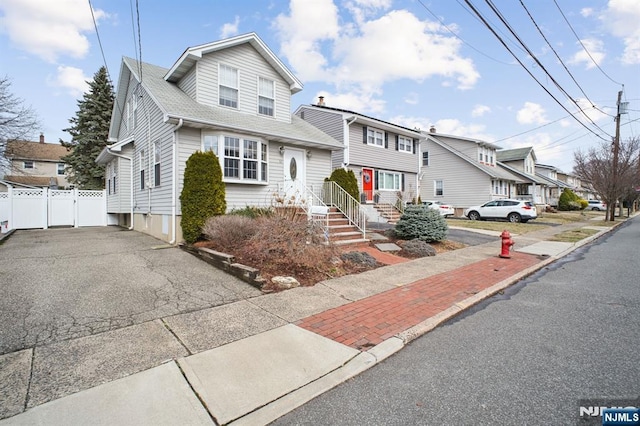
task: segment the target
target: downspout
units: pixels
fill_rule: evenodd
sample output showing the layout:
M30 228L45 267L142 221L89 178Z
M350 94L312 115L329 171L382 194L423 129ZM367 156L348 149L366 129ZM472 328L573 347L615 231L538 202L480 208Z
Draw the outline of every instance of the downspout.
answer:
M174 129L173 133L172 142L172 202L171 206L172 224L172 238L168 244L174 245L176 241L177 211L177 203L176 199L177 191L177 175L178 171L177 152L177 139L176 135L177 133L183 125L183 120L184 119L180 118L178 123Z
M116 157L126 159L130 161L130 187L131 185L130 192L130 216L131 220L130 227L127 229L132 231L133 227L134 214L133 187L133 159L130 157L115 153L110 150L110 148L106 147L108 153Z
M343 153L343 154L345 158L343 158L343 166L346 168L350 163L350 161L345 161L349 159L350 155L349 144L350 146L349 133L349 129L350 125L354 123L357 119L359 117L355 116L354 116L352 120L347 122L347 124L345 128L343 137L344 141L344 145L345 147Z

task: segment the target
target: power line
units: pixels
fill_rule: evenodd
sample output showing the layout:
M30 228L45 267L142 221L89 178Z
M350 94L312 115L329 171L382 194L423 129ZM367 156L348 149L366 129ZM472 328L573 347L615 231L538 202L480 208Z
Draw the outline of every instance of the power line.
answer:
M453 31L434 13L424 4L422 0L417 0L435 19L439 21L442 26L450 33L472 49L482 55L494 61L504 65L516 65L510 63L504 62L494 58L488 55L476 48L458 35Z
M595 60L592 56L589 51L583 43L579 36L578 36L573 27L558 4L556 0L553 0L556 6L563 17L565 21L584 50L595 65L608 79L614 83L622 86L622 84L612 79L600 66Z
M101 40L98 29L93 7L92 8L91 0L87 0L89 5L94 26L96 35L101 53L104 65L107 73L107 77L110 84L113 86L113 83L111 79L107 63L106 58Z
M505 26L522 46L531 57L551 80L558 89L573 103L577 106L580 111L594 126L604 133L607 134L604 130L597 125L583 110L577 102L557 81L529 48L515 31L506 19L495 5L492 0L485 0L485 2Z
M489 24L485 18L476 8L471 2L470 0L464 0L465 2L481 20L484 25L489 29L498 40L518 62L522 67L536 82L556 103L576 120L581 125L600 138L606 141L607 140L590 129L582 122L575 117L531 72L514 53L505 42L497 33L495 29Z

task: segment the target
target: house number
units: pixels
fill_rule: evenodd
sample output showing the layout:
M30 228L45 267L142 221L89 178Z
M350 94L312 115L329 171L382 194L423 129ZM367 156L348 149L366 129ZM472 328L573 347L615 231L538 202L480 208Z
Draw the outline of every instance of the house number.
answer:
M291 158L290 164L289 169L290 167L290 175L292 180L295 180L297 176L297 164L295 158Z

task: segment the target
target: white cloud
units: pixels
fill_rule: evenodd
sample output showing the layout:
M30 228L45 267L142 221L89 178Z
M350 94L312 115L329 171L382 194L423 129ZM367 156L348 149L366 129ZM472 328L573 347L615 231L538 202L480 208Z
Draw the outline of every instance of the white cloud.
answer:
M486 132L486 126L481 124L466 124L456 119L442 119L433 123L437 133L454 135L469 138L474 138L489 142L494 138Z
M588 8L588 7L580 10L580 12L581 16L585 17L589 17L593 15L594 14L594 10L592 8Z
M623 40L625 47L621 60L625 64L640 64L640 25L637 24L640 22L640 8L637 0L609 0L607 8L601 17L603 23L613 35Z
M535 103L529 102L525 102L524 106L518 111L516 116L518 123L523 124L534 124L539 125L544 124L549 121L545 116L545 112L544 108L540 105Z
M87 82L91 80L91 77L85 76L82 70L78 68L66 66L57 66L57 76L48 82L52 86L61 88L68 92L72 96L79 99L83 94L89 90L89 86Z
M365 111L374 114L380 114L384 111L385 101L379 98L374 97L378 93L367 93L354 91L339 93L330 93L326 91L320 91L310 103L316 103L319 96L324 96L326 106L335 107L350 110L357 112L363 112Z
M238 27L240 22L240 18L236 15L233 23L226 23L221 27L220 34L220 38L223 38L222 39L234 36L238 34Z
M574 113L575 117L584 122L587 126L592 126L592 121L595 122L611 119L611 117L604 113L601 108L591 104L587 99L581 98L577 98L576 102L582 111L575 114ZM574 108L571 108L575 110L575 105L571 104ZM584 116L586 115L588 119Z
M414 92L409 92L411 93L407 93L405 97L403 98L404 102L411 105L415 105L418 104L419 100L419 96L418 93Z
M280 14L273 23L281 42L280 50L298 76L304 81L315 81L333 85L340 96L332 96L335 107L352 108L353 104L371 105L360 112L374 112L373 106L385 105L383 101L374 101L375 96L382 96L384 85L391 82L408 79L420 82L431 77L441 77L444 85L453 85L462 90L472 88L480 77L471 59L460 55L461 42L438 23L422 21L406 10L387 11L391 6L391 0L347 0L342 15L332 0L318 0L311 2L303 0L291 0L289 14ZM337 104L338 99L349 99L349 106ZM414 96L408 96L405 101L411 103ZM319 25L308 25L317 21Z
M38 56L44 60L53 63L62 55L81 58L87 54L89 49L89 42L84 33L95 31L90 9L87 2L83 0L58 0L54 1L44 0L3 0L0 6L5 15L0 18L0 27L9 37L12 43L18 48ZM94 8L94 14L96 21L108 16L105 12Z
M601 40L593 38L589 38L582 40L582 45L578 42L575 44L580 48L567 62L568 64L577 65L584 64L585 68L588 69L595 68L594 60L599 66L601 63L605 56L604 49L604 45ZM585 47L589 52L588 54L585 50ZM588 57L590 53L592 57ZM584 48L581 46L584 45Z
M479 105L475 105L471 113L472 117L480 117L489 112L491 112L491 108L489 106L478 104Z

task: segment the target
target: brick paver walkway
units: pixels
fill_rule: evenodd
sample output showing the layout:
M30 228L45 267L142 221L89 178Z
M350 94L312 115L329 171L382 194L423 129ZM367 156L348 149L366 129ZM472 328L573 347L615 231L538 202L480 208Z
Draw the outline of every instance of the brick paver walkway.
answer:
M464 299L540 262L538 256L515 252L511 259L491 258L474 263L449 272L439 274L351 303L305 318L297 322L298 326L354 348L365 350L439 313Z

